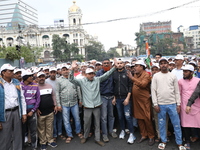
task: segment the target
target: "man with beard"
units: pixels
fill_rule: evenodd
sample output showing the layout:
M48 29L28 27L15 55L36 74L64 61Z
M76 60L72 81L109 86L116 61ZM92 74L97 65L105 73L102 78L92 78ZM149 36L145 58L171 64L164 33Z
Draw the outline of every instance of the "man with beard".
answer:
M130 100L132 88L132 82L127 75L127 71L125 68L125 63L121 60L119 60L117 61L118 65L117 70L113 73L114 87L114 98L112 102L114 106L116 104L120 126L121 131L119 137L120 139L124 139L125 137L125 120L126 120L128 128L130 132L130 134L127 143L132 144L133 144L136 138L134 135L133 120L132 121L131 104Z
M139 144L148 138L149 138L149 140L148 145L151 146L154 144L154 138L155 136L152 122L151 117L151 107L152 105L150 97L150 87L151 79L149 74L145 71L146 65L143 60L138 60L135 64L134 71L135 69L134 76L129 72L128 74L129 78L133 81L133 87L132 92L133 96L133 113L135 118L138 119L138 124L140 129L141 137L138 141Z
M168 71L168 66L169 64L166 58L161 58L159 61L160 71L153 76L151 88L152 99L155 111L158 113L158 119L161 142L158 146L158 149L165 149L167 140L166 129L166 115L168 114L171 120L174 130L176 142L179 148L179 150L187 150L182 145L182 134L181 129L179 116L180 108L180 102L181 104L178 83L176 76Z
M182 67L183 73L183 79L181 79L178 81L181 98L181 109L180 113L181 121L181 125L183 130L186 143L185 146L188 150L190 147L190 142L191 128L200 128L200 118L199 120L200 112L200 99L198 98L192 106L192 111L188 112L187 111L185 112L188 101L198 84L200 80L198 79L200 78L193 77L194 69L195 68L191 65L185 65L185 67Z
M113 88L113 78L111 75L109 78L100 84L100 91L102 102L103 102L101 106L101 126L103 138L104 143L109 141L108 136L108 132L113 138L117 138L117 136L115 132L113 132L114 121L115 119L113 113L113 108L112 101L114 97ZM105 73L110 70L111 66L110 60L108 59L104 59L104 60L102 63L102 69L97 72L96 74L97 78L98 76L102 76ZM107 128L108 127L110 128Z

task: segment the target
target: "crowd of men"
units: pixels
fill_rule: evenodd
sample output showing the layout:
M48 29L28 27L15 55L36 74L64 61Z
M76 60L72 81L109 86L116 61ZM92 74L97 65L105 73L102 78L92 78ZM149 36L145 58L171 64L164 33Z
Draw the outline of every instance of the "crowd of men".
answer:
M153 65L149 68L144 60L137 60L133 58L131 62L118 59L113 60L105 59L101 62L94 61L78 63L76 61L60 64L55 67L33 67L26 69L19 69L7 64L1 65L0 92L0 141L1 149L7 150L11 149L22 150L28 142L32 149L36 150L38 146L42 150L46 150L48 145L54 148L57 147L56 139L60 138L69 144L75 135L79 137L82 144L87 142L93 133L96 141L94 142L103 147L107 141L108 143L110 138L117 138L124 139L126 134L129 136L127 143L132 144L136 141L135 129L139 128L141 137L137 137L137 143L141 143L148 139L148 145L151 146L158 142L158 149L165 149L166 145L169 140L168 136L174 132L175 140L179 150L189 150L192 142L196 141L200 135L200 118L200 101L199 97L200 93L200 84L199 79L200 75L199 66L200 60L194 56L191 60L185 59L182 55L178 55L174 58L165 58L160 54L156 54L155 59L152 60ZM168 131L169 124L173 125L173 132Z

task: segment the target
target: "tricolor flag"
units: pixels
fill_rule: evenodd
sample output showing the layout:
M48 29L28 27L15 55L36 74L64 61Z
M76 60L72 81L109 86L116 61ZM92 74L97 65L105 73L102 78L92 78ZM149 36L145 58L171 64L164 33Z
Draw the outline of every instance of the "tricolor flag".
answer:
M152 64L150 56L150 51L149 46L147 40L145 44L146 46L146 54L147 58L145 60L148 67L149 68L151 68Z

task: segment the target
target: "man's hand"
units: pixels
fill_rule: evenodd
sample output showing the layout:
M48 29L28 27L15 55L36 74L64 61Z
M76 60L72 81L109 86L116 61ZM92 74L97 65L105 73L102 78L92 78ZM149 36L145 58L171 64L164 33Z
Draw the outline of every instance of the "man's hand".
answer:
M129 104L129 99L126 98L123 103L124 107L125 106Z
M57 114L57 110L58 112L57 107L58 106L55 106L54 109L54 113Z
M114 58L114 63L116 69L118 66L118 62L117 58Z
M75 61L72 61L71 69L74 70L77 66L77 60L73 60Z
M177 113L180 113L180 105L177 105Z
M112 104L115 105L116 105L116 98L114 97L112 101Z
M187 115L188 114L189 114L191 110L191 107L189 106L187 106L185 111Z
M79 102L79 106L82 107L82 102Z
M160 112L160 109L158 105L156 106L154 106L154 110L158 113Z
M62 111L62 107L58 106L60 107L57 107L57 111L63 112Z
M127 75L132 81L133 76L131 72L128 70L127 71Z
M23 115L22 118L22 123L25 123L27 120L27 115Z
M38 108L37 110L37 114L39 117L41 113L42 114L40 110Z
M33 114L33 112L31 110L27 115L27 117L31 117Z

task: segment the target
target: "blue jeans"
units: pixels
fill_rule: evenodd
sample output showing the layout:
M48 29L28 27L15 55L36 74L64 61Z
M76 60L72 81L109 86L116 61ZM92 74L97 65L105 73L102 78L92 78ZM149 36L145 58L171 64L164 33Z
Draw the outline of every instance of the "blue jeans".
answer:
M80 133L81 131L81 126L79 114L79 108L78 104L75 105L71 107L68 107L62 106L63 119L65 128L67 135L67 136L72 137L73 137L72 132L72 130L70 122L70 110L72 114L74 119L76 130L76 134Z
M171 104L167 105L159 105L160 109L160 112L158 114L158 119L159 129L161 141L165 143L167 142L166 127L166 115L168 112L169 117L174 128L175 135L175 139L177 144L178 145L182 144L182 133L181 129L179 116L177 112L177 105L175 104Z
M62 134L62 119L63 121L62 116L62 112L59 112L58 110L57 114L54 115L53 130L53 137L57 137L57 136Z
M108 97L101 96L102 102L103 102L101 106L101 124L102 134L104 135L108 135L108 132L111 133L113 132L114 121L115 119L113 113L113 107L112 102L113 98L112 96ZM108 126L108 130L107 128Z
M134 133L133 123L130 104L130 101L128 105L124 106L123 103L125 99L116 99L116 106L117 108L119 121L121 130L125 130L125 119L126 119L129 131L131 132L129 133Z

